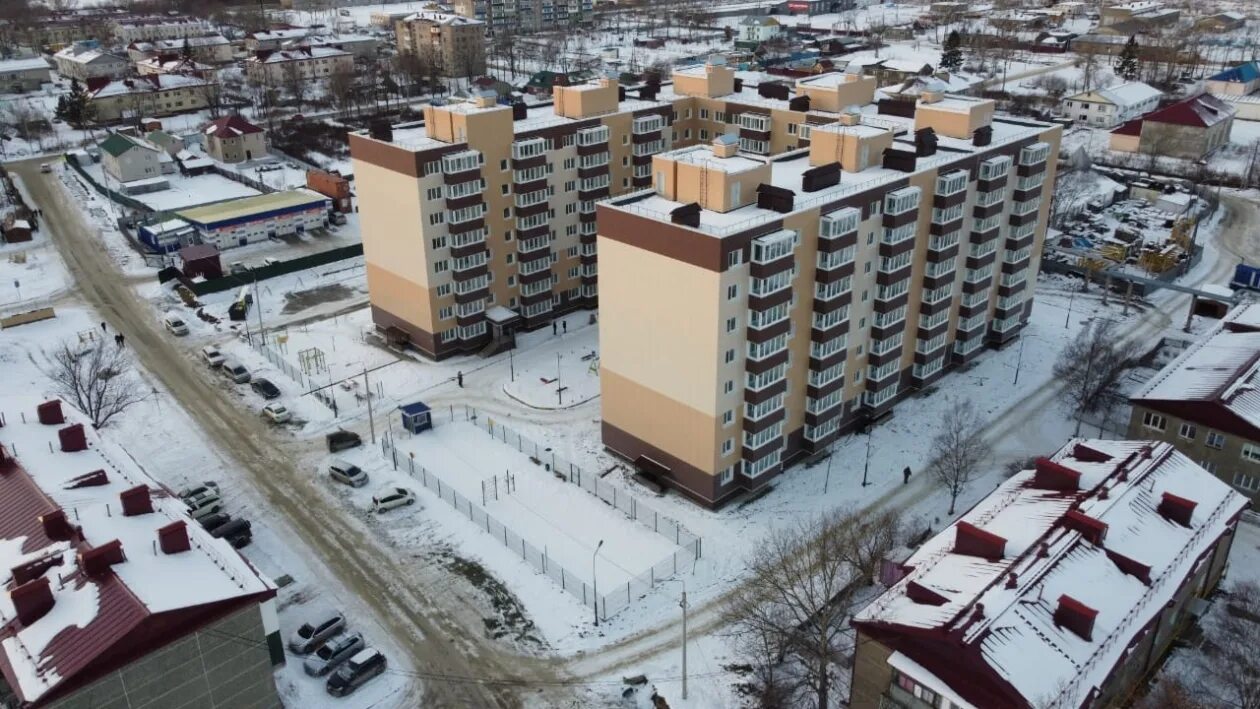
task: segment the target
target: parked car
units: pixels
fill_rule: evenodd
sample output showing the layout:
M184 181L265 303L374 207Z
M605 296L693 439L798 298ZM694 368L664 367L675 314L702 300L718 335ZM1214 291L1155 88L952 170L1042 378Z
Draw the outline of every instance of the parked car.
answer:
M336 481L354 487L361 487L367 484L368 480L368 476L363 470L352 464L340 459L334 459L329 468L330 476Z
M207 496L186 502L190 516L195 520L200 521L210 516L222 512L223 506L220 498L216 494L213 496Z
M355 655L365 647L365 643L360 633L347 634L331 638L321 646L309 657L304 661L304 670L309 676L321 677L329 673L339 665Z
M251 375L247 368L242 364L234 360L225 360L221 366L222 373L235 383L242 384L250 381Z
M166 329L176 336L184 336L188 334L189 330L187 324L179 316L169 314L163 317L163 322Z
M207 515L198 521L204 529L209 532L213 532L217 528L232 520L231 514L223 513Z
M226 358L216 346L209 345L202 348L201 353L202 357L211 368L218 368L225 362Z
M326 435L326 440L329 452L336 452L362 445L362 439L358 434L351 431L340 430Z
M226 539L235 548L241 548L248 545L252 540L251 524L247 519L237 518L219 526L210 532L212 537Z
M383 673L387 667L387 662L385 656L375 649L370 648L362 650L353 656L335 671L326 684L326 690L330 695L338 697L349 695L371 679Z
M290 639L288 645L290 650L298 654L305 655L312 652L330 638L342 632L346 626L345 620L342 614L335 612L320 619L314 623L305 623L298 629Z
M278 398L281 394L279 388L269 380L264 378L257 378L252 381L250 385L253 390L267 400Z
M409 489L403 488L394 488L385 491L379 496L372 498L373 506L373 510L378 513L382 513L405 505L412 505L415 501L415 493Z
M207 481L201 485L185 488L178 492L178 496L186 503L190 503L202 499L212 497L216 499L220 496L218 484L212 481Z
M338 213L334 213L330 215L329 221L333 225L338 226L342 226L347 223L347 219L344 214Z
M291 418L291 413L284 405L276 403L269 403L263 409L263 414L274 423L279 424L288 422Z
M41 166L41 173L49 173L53 172L53 163L43 163Z

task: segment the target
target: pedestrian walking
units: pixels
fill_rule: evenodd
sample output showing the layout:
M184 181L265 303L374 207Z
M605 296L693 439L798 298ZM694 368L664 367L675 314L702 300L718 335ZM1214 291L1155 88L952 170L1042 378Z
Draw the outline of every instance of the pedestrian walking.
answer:
M114 338L116 345L120 348L124 346L124 337L122 333L117 333Z
M911 468L907 465L903 470L903 485L907 484L912 474Z
M458 387L463 388L463 376L462 371L457 371L457 381Z
M552 326L553 332L553 336L557 334L557 323L553 320Z
M566 321L562 321L562 326L563 332L567 334L567 319Z
M107 323L103 320L100 324L103 332L106 332L107 328Z

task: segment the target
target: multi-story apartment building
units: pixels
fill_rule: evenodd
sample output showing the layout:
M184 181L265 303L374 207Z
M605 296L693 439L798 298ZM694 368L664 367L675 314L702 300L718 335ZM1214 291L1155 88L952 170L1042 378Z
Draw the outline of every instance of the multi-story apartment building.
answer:
M53 55L53 60L58 73L63 77L83 81L102 77L121 78L127 75L130 68L126 59L101 50L96 42L84 42L69 46Z
M879 576L889 588L852 619L857 632L849 705L855 709L1030 708L1092 709L1127 705L1215 589L1225 572L1237 525L1248 502L1165 442L1078 440L1000 484L997 489L899 563L886 560Z
M870 102L876 84L871 78L842 75L815 77L797 83L797 96L789 99L787 84L762 85L759 92L744 90L729 67L713 64L675 71L673 86L645 86L637 98L626 99L614 79L602 79L580 85L555 87L554 106L495 106L493 97L428 107L424 125L350 135L376 325L433 357L480 350L498 333L482 314L490 304L513 310L521 317L515 325L530 328L545 325L557 313L596 305L595 201L650 186L652 156L676 145L695 144L749 125L745 148L767 154L799 147L810 121L825 122L845 105Z
M144 17L128 19L116 22L114 28L114 38L124 44L144 41L165 40L206 35L215 32L215 26L206 20L183 17Z
M492 27L531 31L576 25L591 17L593 7L591 0L455 0L453 6L456 13L462 16L483 21Z
M199 77L176 74L148 74L133 79L111 80L106 78L90 79L86 84L90 103L93 108L96 121L104 123L126 118L135 119L146 116L164 116L207 108L215 88L211 83Z
M883 417L897 400L977 356L983 345L1001 346L1016 337L1031 308L1031 285L1038 271L1062 128L1044 123L993 117L993 101L926 92L905 107L882 103L879 117L850 108L829 116L806 114L776 137L772 110L726 103L735 127L714 142L655 155L651 169L654 188L599 205L597 230L603 440L609 449L701 504L717 506L741 491L761 486L798 456L825 448L840 432ZM767 158L750 153L788 137L809 148ZM846 89L855 83L818 77Z
M278 50L259 50L245 61L246 76L252 81L278 84L295 75L306 80L326 79L337 73L352 71L354 64L354 54L330 47L312 46L301 46L292 49Z
M485 23L478 20L445 13L426 11L407 16L394 24L397 48L400 53L417 55L436 68L442 75L452 77L470 77L485 73Z
M1226 483L1255 500L1260 500L1260 415L1260 396L1255 388L1260 384L1260 305L1244 304L1235 308L1219 323L1164 368L1131 397L1132 408L1128 431L1131 437L1151 438L1167 441Z

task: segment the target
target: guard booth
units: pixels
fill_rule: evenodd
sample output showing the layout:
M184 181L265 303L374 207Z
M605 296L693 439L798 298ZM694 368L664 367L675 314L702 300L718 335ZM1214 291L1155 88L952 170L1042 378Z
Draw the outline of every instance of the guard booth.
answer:
M414 435L433 427L430 408L422 402L414 402L400 407L402 423L402 427Z

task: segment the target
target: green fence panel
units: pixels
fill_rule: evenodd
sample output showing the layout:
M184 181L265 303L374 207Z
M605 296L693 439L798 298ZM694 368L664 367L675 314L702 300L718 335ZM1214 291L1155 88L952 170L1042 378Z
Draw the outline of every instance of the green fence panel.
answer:
M279 276L339 261L361 256L363 252L362 244L353 244L252 269L244 273L227 275L220 278L193 283L192 290L197 296L238 288Z

